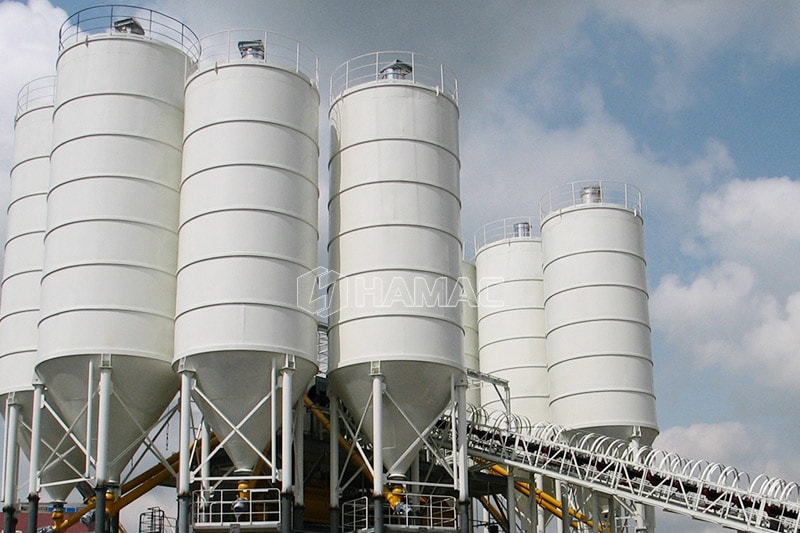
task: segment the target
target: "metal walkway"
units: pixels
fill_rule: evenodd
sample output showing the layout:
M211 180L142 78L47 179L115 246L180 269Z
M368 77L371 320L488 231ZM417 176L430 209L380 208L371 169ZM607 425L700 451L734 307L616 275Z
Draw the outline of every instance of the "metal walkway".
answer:
M675 454L647 447L634 449L626 442L595 434L565 431L562 427L546 424L526 426L517 419L500 419L487 423L484 415L483 422L470 422L468 429L469 456L544 476L601 493L677 513L739 531L797 533L800 529L800 486L796 483L760 475L751 479L750 475L719 463L687 460ZM449 447L450 421L443 419L434 435L442 447Z

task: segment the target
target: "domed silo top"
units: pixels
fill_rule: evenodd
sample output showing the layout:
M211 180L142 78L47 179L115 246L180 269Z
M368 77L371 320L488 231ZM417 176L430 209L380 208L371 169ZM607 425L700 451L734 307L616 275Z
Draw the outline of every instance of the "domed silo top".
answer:
M146 8L128 5L101 5L87 8L74 13L63 23L59 31L59 52L77 44L102 36L128 36L135 38L159 41L182 51L195 63L199 58L201 50L199 38L192 30L176 19L160 12Z
M335 69L331 77L330 90L330 102L332 106L337 99L352 91L377 85L390 84L410 84L430 89L438 94L442 94L458 104L458 81L453 72L448 67L434 59L414 52L392 51L381 51L365 54L348 60Z
M616 208L622 208L630 211L636 216L642 219L642 193L637 187L623 182L597 180L599 181L581 181L563 184L553 188L543 195L540 201L540 219L542 224L549 218L565 211L590 207L606 206Z
M261 29L231 29L210 34L200 38L201 55L197 64L197 73L222 65L255 63L262 64L295 73L308 80L313 87L319 88L319 61L313 50L303 43L281 34Z

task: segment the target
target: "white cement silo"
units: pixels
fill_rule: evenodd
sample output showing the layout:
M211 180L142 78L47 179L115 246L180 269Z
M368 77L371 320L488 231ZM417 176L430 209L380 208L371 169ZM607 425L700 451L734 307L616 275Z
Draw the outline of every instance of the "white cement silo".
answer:
M191 59L186 53L198 49L195 35L181 23L155 11L124 6L99 6L77 12L62 26L58 61L46 233L37 372L48 387L48 397L81 439L85 439L88 384L99 382L98 414L97 477L98 487L117 479L143 437L142 431L152 426L178 391L178 379L172 369L180 166L183 117L183 85Z
M511 412L537 422L549 421L549 389L547 375L547 355L545 345L545 327L542 263L542 242L529 218L510 218L488 224L477 233L475 242L478 285L478 320L481 372L507 380L510 390ZM489 410L505 410L504 400L492 384L484 384L481 394L483 407Z
M459 305L447 300L457 292L461 261L457 92L453 74L439 63L412 53L379 52L346 61L334 73L331 83L332 150L331 155L330 243L331 268L339 275L331 290L332 304L329 331L329 377L332 388L358 419L368 410L363 427L381 455L390 477L403 477L415 455L417 432L431 424L450 401L452 381L463 374L463 335ZM383 431L374 431L372 401L384 403L377 416L385 421Z
M552 189L541 199L542 233L544 257L545 309L548 327L547 333L548 367L553 421L568 428L588 430L624 439L641 434L641 443L651 444L658 431L656 418L647 293L640 191L629 184L605 181L572 183Z
M8 230L5 248L0 315L0 375L4 377L0 383L0 404L5 407L9 397L18 410L19 426L16 430L18 445L27 457L31 449L31 427L34 411L34 371L37 355L41 276L44 256L44 236L46 228L46 201L50 172L50 154L52 142L52 120L55 77L49 76L27 83L19 93L15 123L14 162L11 172L11 195L8 211ZM65 432L45 410L42 414L40 439L47 451L56 449L63 458L41 466L41 482L48 485L48 492L54 500L64 501L74 484L49 484L74 477L70 465L82 468L83 455L68 443L59 444ZM6 454L13 453L13 444L7 442ZM6 435L15 431L11 428L5 427Z
M272 370L283 368L287 354L295 357L293 405L317 370L317 319L298 295L311 294L317 260L318 150L319 96L316 58L306 46L274 33L254 30L231 30L202 38L203 54L197 71L187 80L186 92L175 342L175 367L193 371L197 402L240 474L250 474L259 458L258 452L268 448L271 431L270 416L273 400L281 402L280 393L268 400ZM245 421L238 433L231 434L231 425Z
M462 259L461 265L462 299L461 311L462 325L464 332L464 365L467 370L480 371L479 354L478 320L477 285L476 268L475 264ZM467 402L471 405L478 407L481 405L481 394L479 385L471 386L467 392Z

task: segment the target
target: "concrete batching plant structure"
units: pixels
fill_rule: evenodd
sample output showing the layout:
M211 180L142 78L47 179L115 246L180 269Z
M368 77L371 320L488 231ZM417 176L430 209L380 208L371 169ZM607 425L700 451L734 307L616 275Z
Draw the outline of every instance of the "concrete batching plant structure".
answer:
M313 51L293 39L262 30L228 30L199 39L182 23L158 12L127 6L97 6L76 13L62 25L56 79L35 80L20 92L0 310L0 397L5 403L4 532L13 533L20 451L30 452L30 533L35 533L39 490L46 489L58 514L73 487L97 500L95 531L115 530L119 508L159 483L176 483L179 531L307 531L303 516L330 530L456 533L487 527L543 533L555 517L560 532L650 532L655 527L644 507L658 507L741 531L799 531L798 485L650 449L657 432L640 191L629 184L599 181L561 185L541 197L539 219L508 219L485 226L476 238L476 265L462 260L458 88L454 74L438 61L411 52L378 52L353 58L334 70L330 85L330 270L318 266L319 66ZM327 375L319 375L318 315L320 272L327 278ZM179 452L167 458L153 440L180 410ZM152 451L159 463L144 472L136 448ZM92 503L63 523L55 516L49 531L64 532ZM167 531L162 511L152 523L147 533Z

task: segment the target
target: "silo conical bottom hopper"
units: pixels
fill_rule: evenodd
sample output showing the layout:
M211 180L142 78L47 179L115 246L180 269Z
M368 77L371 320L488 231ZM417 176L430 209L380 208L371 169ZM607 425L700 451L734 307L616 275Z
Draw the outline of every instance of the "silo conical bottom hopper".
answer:
M272 400L267 397L271 388L271 374L274 361L277 374L278 387L282 386L281 370L286 355L266 352L234 350L201 354L189 356L187 366L194 369L196 380L194 399L212 430L221 442L236 471L242 473L252 473L259 458L257 450L264 452L270 444ZM306 386L316 373L316 364L296 356L293 377L293 404L305 394ZM279 389L274 396L278 427L281 422L281 394Z
M422 442L416 442L419 434L438 418L450 401L451 384L458 370L451 366L417 361L381 361L380 370L384 383L383 416L383 450L384 464L389 478L400 478L404 477L416 456L416 452L422 447ZM373 425L373 416L371 398L373 378L370 374L370 363L344 366L332 371L328 375L332 387L357 421L364 417L362 429L369 439L374 442L375 429Z
M118 481L122 470L130 460L149 430L157 421L179 389L179 380L167 361L136 356L114 355L111 360L112 392L109 421L108 452L110 481ZM67 424L71 426L76 437L85 445L88 376L89 360L95 360L95 375L91 381L97 385L100 362L99 356L80 355L54 358L40 362L37 366L37 372L47 387L47 399ZM88 448L96 453L96 440Z
M83 454L77 446L68 438L62 442L65 436L65 432L49 411L43 408L41 420L41 452L40 477L42 485L48 485L46 489L50 497L56 501L66 501L69 494L74 488L74 483L50 485L52 483L78 478L83 470L85 460ZM28 390L15 392L16 399L21 405L20 419L25 422L18 433L18 445L26 458L30 459L31 441L31 434L30 427L32 419L33 391ZM4 406L7 398L1 395L0 401Z

